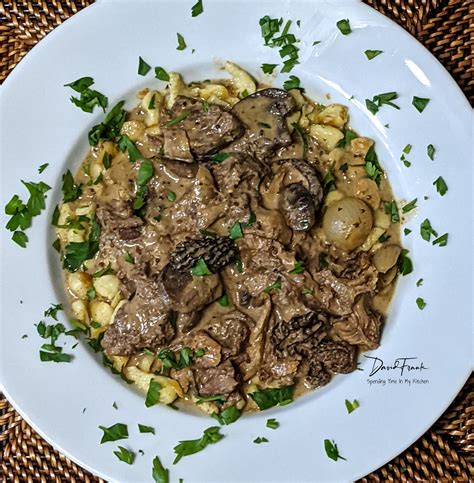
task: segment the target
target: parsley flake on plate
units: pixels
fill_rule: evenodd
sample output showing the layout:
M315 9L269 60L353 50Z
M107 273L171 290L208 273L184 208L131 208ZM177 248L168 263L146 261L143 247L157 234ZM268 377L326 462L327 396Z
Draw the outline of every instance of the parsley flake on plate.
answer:
M416 299L416 303L419 309L422 310L426 307L427 304L426 303L423 298L419 297Z
M413 106L418 110L418 112L422 113L430 101L430 99L428 98L422 98L415 96L414 95L412 102Z
M367 50L364 52L368 60L371 60L379 55L383 53L383 51L381 50Z
M266 74L272 74L274 70L277 66L279 64L271 64L265 63L261 65L261 70Z
M415 199L408 203L402 207L402 211L403 213L407 213L411 211L416 208L417 198L415 198Z
M203 5L202 0L198 0L196 4L193 5L191 9L192 17L195 17L203 13L204 9L203 10Z
M170 79L169 75L163 67L159 66L158 66L156 67L155 68L155 76L158 80L162 80L163 81L168 82Z
M183 36L179 33L177 33L178 47L177 45L176 50L180 50L181 51L186 49L187 45L185 41Z
M164 468L158 456L156 456L153 460L152 472L152 476L155 483L169 483L169 470Z
M118 459L130 465L132 465L135 459L135 453L121 446L119 446L117 451L112 452L117 456Z
M420 232L421 236L424 240L429 242L431 238L431 234L432 235L437 238L438 234L432 227L429 219L424 219L420 226Z
M286 80L283 84L283 88L287 91L294 89L297 89L303 92L305 90L300 87L300 80L297 76L291 75L288 80Z
M45 163L40 166L39 165L38 172L40 175L49 165L49 163Z
M325 438L324 443L324 448L326 453L329 458L335 461L338 461L338 459L346 460L347 459L340 455L337 445L335 442Z
M178 463L182 457L191 455L201 451L205 449L208 445L217 443L219 441L225 436L220 433L220 428L216 426L208 428L204 431L203 435L200 439L180 441L178 445L174 447L174 451L176 455L175 459L172 464Z
M98 106L102 108L105 112L108 102L107 97L98 91L89 88L95 83L92 77L84 77L63 86L68 87L81 94L79 98L72 96L70 97L71 102L85 112L92 113L95 107Z
M434 160L435 153L436 151L435 147L431 144L430 143L427 147L427 153L428 157L432 160Z
M140 424L138 424L138 428L140 433L148 433L155 434L155 430L153 427Z
M270 441L265 437L257 437L253 442L256 444L266 443Z
M151 69L151 67L146 61L145 62L141 56L139 58L138 70L138 74L142 76L145 76Z
M341 19L335 24L343 35L348 35L352 32L349 19Z
M111 442L123 439L128 439L129 433L128 435L128 430L127 425L121 423L117 423L107 428L103 426L98 427L103 431L103 435L100 444L106 443L107 442Z
M408 274L412 273L413 269L413 264L411 260L408 255L409 251L408 249L402 249L397 263L399 272L400 273L404 276L408 275Z
M447 245L448 241L448 233L444 233L446 234L440 236L440 237L435 239L432 243L433 245L437 245L441 247L443 247Z
M349 415L351 413L354 411L358 408L360 407L360 406L359 402L355 399L351 402L350 400L346 399L345 402L345 406Z
M380 94L374 96L372 100L368 99L365 100L367 109L373 114L375 115L383 105L387 105L394 108L398 110L401 108L392 101L398 98L398 94L395 92L389 92Z
M436 188L437 192L442 196L444 196L448 190L448 187L444 179L440 176L433 182L433 184Z
M212 413L211 416L215 419L222 425L228 425L233 423L238 420L241 414L239 409L234 406L230 406L224 410L219 413Z
M421 278L416 282L416 286L419 287L423 285L424 280Z
M392 202L385 202L384 205L384 209L385 213L390 215L392 224L395 224L400 222L400 218L397 205L395 201L390 201Z
M274 430L279 428L280 424L275 418L271 418L266 421L266 427L271 428L269 429L274 429Z
M165 124L165 127L168 128L172 127L177 124L181 122L189 117L189 113L185 112L182 113L171 120Z

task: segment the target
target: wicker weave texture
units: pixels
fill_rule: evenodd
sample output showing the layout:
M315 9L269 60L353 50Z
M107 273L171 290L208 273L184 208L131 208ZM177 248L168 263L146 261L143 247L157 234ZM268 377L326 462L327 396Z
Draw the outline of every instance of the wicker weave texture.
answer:
M361 480L365 482L394 481L399 482L428 481L474 481L474 376L469 381L451 406L435 425L421 438L408 449L388 464ZM474 0L364 0L370 5L397 22L423 43L444 65L454 77L470 101L474 102ZM0 393L0 477L1 481L24 482L102 482L57 452L28 426ZM65 20L92 2L88 0L11 1L0 0L0 82L4 80L26 53L48 33Z

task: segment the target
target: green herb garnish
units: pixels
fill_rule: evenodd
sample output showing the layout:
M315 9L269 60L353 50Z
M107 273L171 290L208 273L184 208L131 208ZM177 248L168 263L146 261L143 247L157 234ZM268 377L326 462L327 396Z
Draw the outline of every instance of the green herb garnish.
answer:
M234 240L238 239L243 238L244 235L241 222L237 222L230 228L229 233L229 237Z
M279 64L271 64L265 63L261 65L261 70L262 68L263 73L268 74L272 74L274 70L277 66Z
M348 414L349 414L356 410L360 405L359 403L356 399L351 402L351 401L347 399L345 400L345 404Z
M120 131L125 120L126 112L123 108L125 101L120 101L113 107L105 117L103 122L95 126L90 130L88 136L90 146L96 146L100 139L109 140L113 140L120 135Z
M364 167L368 177L378 183L383 172L381 169L375 149L373 145L372 145L367 152L365 159L365 163Z
M351 33L352 31L350 25L349 19L341 19L343 20L339 20L336 24L338 28L343 35L347 35Z
M263 437L257 437L253 442L256 444L266 443L270 441L267 438Z
M374 96L372 100L366 99L366 107L371 113L375 115L383 105L387 105L399 110L399 106L393 103L392 101L398 98L398 94L395 92L389 92L387 93L379 94Z
M427 304L426 303L423 298L419 297L416 299L416 303L419 309L422 310L426 307Z
M155 434L155 430L153 427L140 424L138 424L138 428L140 433L148 433Z
M43 164L38 168L38 172L39 174L43 173L43 172L49 165L49 163L45 163Z
M384 205L384 209L385 213L390 215L391 219L391 222L395 224L400 222L400 218L397 205L395 201L390 201L392 202L385 202Z
M335 461L339 459L346 460L346 458L342 457L339 452L337 445L335 442L325 438L324 443L324 448L326 453L329 458Z
M98 426L104 433L100 442L102 444L106 442L111 442L123 439L128 439L129 433L128 435L128 430L127 425L121 423L117 423L110 427Z
M138 70L138 74L142 76L145 76L151 69L151 67L147 62L146 63L140 55L139 59Z
M121 446L119 446L117 451L112 452L117 456L118 459L130 465L133 464L135 457L135 453Z
M421 113L423 112L430 100L429 98L422 98L415 96L414 95L412 102L413 106Z
M270 291L282 289L281 288L281 279L279 278L273 283L264 289L264 292L268 294L272 292Z
M176 194L172 191L168 191L166 195L166 198L169 200L167 201L174 202L176 199Z
M126 135L122 135L119 140L117 144L118 147L121 152L127 151L130 163L133 163L140 159L143 159L143 157L133 141Z
M407 213L416 208L417 198L415 198L415 199L408 203L402 207L402 211L403 213Z
M409 250L405 249L402 249L397 263L399 272L404 276L408 275L408 274L412 273L413 269L413 265L411 260L408 256Z
M162 80L163 81L168 82L170 79L169 75L163 67L158 66L156 67L155 68L155 76L158 80Z
M432 243L434 245L438 245L441 247L443 247L447 245L448 241L448 233L444 233L446 234L440 236L440 237L435 239Z
M288 80L286 80L283 84L283 88L287 91L294 89L297 89L303 92L305 90L304 89L300 87L300 80L297 76L291 75Z
M442 196L444 196L448 190L447 184L446 183L444 179L440 176L433 182L433 184L436 188L437 192Z
M203 450L210 444L216 443L222 439L225 435L220 434L220 427L210 427L204 431L203 435L200 439L180 441L178 445L174 447L174 452L176 453L176 457L172 464L178 463L182 457L187 456L194 454Z
M368 60L371 60L379 55L383 53L383 51L381 50L367 50L364 52Z
M187 46L183 36L179 33L177 33L178 46L177 46L176 50L180 50L180 51L184 50Z
M196 4L193 5L191 9L192 17L195 17L203 13L204 9L203 10L203 5L202 0L198 0Z
M191 270L191 274L195 276L207 276L212 275L212 273L207 266L206 261L205 263L204 259L200 258L197 262L192 268Z
M211 416L215 419L222 425L228 425L233 423L238 420L241 414L239 409L234 406L230 406L224 410L220 413L212 413Z
M226 307L230 305L229 299L227 294L223 294L218 300L218 302L221 306Z
M226 396L222 395L213 395L211 396L201 397L197 397L196 402L199 405L208 402L213 402L224 403L226 398Z
M100 227L95 218L91 223L91 229L89 239L84 242L71 242L65 246L65 253L62 266L71 272L77 271L86 260L93 258L99 249Z
M152 476L153 478L155 483L169 483L169 470L164 468L158 456L157 456L153 459Z
M185 112L182 113L171 120L164 125L166 126L164 127L169 128L181 122L187 118L188 116L189 118L189 113Z
M305 270L305 266L304 262L300 261L295 261L294 266L294 268L290 271L288 272L291 274L300 274L304 272Z
M270 428L271 429L277 429L280 425L280 424L276 419L272 418L270 419L268 419L266 423L266 427Z
M151 378L147 393L145 403L145 405L147 408L157 404L160 400L160 394L161 386L156 380L152 379Z
M276 388L270 388L266 389L258 390L250 394L251 398L255 401L260 410L265 410L275 406L281 406L286 405L293 402L293 398L294 386L286 386L288 387Z
M108 104L108 100L106 96L95 90L89 88L94 84L94 80L90 77L83 77L71 83L63 85L66 87L70 87L76 92L80 93L80 98L72 96L70 97L71 102L85 112L92 113L95 107L96 106L100 106L104 111Z
M226 152L222 152L213 155L209 158L210 160L216 163L219 163L229 158L230 156L230 154Z
M420 233L422 237L425 241L430 241L431 235L432 235L437 238L438 234L437 233L432 227L429 219L424 219L420 226Z

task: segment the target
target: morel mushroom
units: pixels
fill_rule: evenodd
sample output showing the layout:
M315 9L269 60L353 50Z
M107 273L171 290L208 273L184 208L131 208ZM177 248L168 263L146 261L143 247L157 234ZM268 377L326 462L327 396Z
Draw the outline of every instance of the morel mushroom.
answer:
M329 370L334 373L349 373L356 369L356 347L344 342L324 341L317 348L315 352L316 358Z

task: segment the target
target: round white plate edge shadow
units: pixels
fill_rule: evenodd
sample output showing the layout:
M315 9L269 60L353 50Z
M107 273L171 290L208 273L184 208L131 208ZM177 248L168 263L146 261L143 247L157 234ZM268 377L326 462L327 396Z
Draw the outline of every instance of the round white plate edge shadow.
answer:
M40 433L43 437L57 448L64 453L74 461L75 461L82 466L84 466L92 472L97 472L93 468L89 468L85 462L79 460L74 457L74 455L70 454L62 448L57 446L53 441L49 440L48 435L42 432L39 427L38 427L29 419L28 415L23 413L20 407L16 406L13 398L13 403L22 416ZM49 35L46 39L55 38L52 36L56 35L56 32L61 32L63 27L59 27L54 33ZM416 41L409 36L404 30L397 26L398 29L405 35L410 38L411 41L416 43ZM446 76L450 81L453 86L455 86L454 82L449 76L449 74L445 73ZM425 429L428 429L434 421L434 418L426 427ZM20 70L15 68L15 75L19 75ZM8 388L4 391L8 398ZM458 389L460 390L462 386L461 382ZM26 62L30 58L30 54L28 55ZM23 60L20 65L20 69L24 62ZM467 371L466 380L469 373ZM391 459L393 457L389 457L387 461ZM456 85L456 88L459 92L459 89ZM101 475L102 477L106 477L106 475ZM379 16L383 17L385 21L386 19L381 15ZM69 23L64 24L67 26ZM78 14L79 17L82 14ZM453 397L454 399L455 395L454 393ZM411 444L411 441L407 445ZM364 8L369 8L368 6ZM436 59L432 58L436 61L437 63ZM450 400L446 406L449 404ZM34 54L34 48L33 51ZM119 464L121 463L116 463Z

